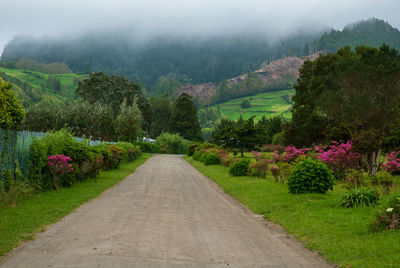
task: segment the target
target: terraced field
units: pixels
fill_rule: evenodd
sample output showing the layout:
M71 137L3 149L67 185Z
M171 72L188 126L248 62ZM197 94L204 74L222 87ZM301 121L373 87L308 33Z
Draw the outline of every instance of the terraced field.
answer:
M212 108L220 110L221 114L230 119L236 119L241 116L246 119L254 115L256 121L262 118L262 116L266 116L268 118L276 116L281 115L285 118L290 118L291 116L290 110L292 105L289 99L294 93L294 90L281 90L283 91L278 91L266 93L261 93L256 95L234 99L217 105L212 106ZM245 109L241 107L241 103L247 99L250 103L250 107Z

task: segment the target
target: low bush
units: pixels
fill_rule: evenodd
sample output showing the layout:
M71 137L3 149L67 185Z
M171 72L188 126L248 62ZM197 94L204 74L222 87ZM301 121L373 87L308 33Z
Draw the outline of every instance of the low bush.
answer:
M205 155L204 164L207 165L214 165L222 163L220 161L220 160L215 153L206 153Z
M202 153L201 151L195 151L193 155L193 159L197 161L201 161L200 160Z
M312 193L326 193L329 189L333 190L333 185L334 177L331 170L322 162L318 160L306 159L306 160L299 162L294 168L289 178L288 182L289 192L293 194Z
M375 176L371 176L371 181L372 185L376 191L381 192L381 194L386 195L390 193L394 186L394 178L389 172L383 171L379 171Z
M289 180L289 176L290 177L292 172L294 168L296 163L291 163L281 162L277 164L277 165L279 169L279 182L284 183Z
M161 147L157 143L143 142L136 142L135 144L139 146L140 146L142 152L149 153L160 153L161 151Z
M361 170L351 169L349 169L345 171L345 182L347 183L346 187L349 189L355 189L359 188L363 185L365 185L365 181L364 174Z
M11 206L15 206L19 200L32 193L34 189L30 186L27 182L21 181L22 174L18 169L13 175L10 170L6 170L2 175L0 182L0 208L5 207Z
M394 151L396 152L392 152L386 155L386 163L382 165L382 169L392 174L393 175L399 175L400 173L400 151Z
M265 144L267 145L263 145L260 149L261 152L274 152L278 151L278 153L280 153L284 152L285 148L286 147L282 145L270 144Z
M273 161L266 159L250 163L248 166L248 175L252 176L261 177L263 178L266 177L266 174L268 170L268 167L272 162Z
M117 146L125 150L126 153L123 156L123 160L127 162L130 162L135 160L140 157L141 153L142 153L141 148L139 145L135 145L131 143L127 142L117 142Z
M187 155L190 156L194 156L192 155L196 152L195 151L199 149L201 145L201 143L197 142L194 142L190 143L187 147Z
M232 176L246 176L248 172L248 167L250 163L250 160L246 159L241 159L241 160L235 163L230 167L229 172Z
M386 205L383 211L381 211L379 215L377 217L373 225L373 229L378 231L381 230L385 229L389 230L396 229L400 229L400 195L398 194L394 196L390 199L390 200Z
M163 133L155 139L157 143L161 148L161 152L164 152L170 154L185 154L187 153L187 149L190 142L182 137L178 134Z
M121 161L131 161L137 158L141 152L139 148L129 143L119 143L119 145L114 145L103 143L95 146L91 146L86 142L77 142L73 136L67 130L63 129L57 132L49 132L41 139L35 139L30 147L30 168L27 177L28 183L38 190L44 190L59 186L63 187L72 185L78 181L82 181L96 176L101 168L108 170L118 167ZM71 171L58 177L55 185L52 172L48 164L48 157L53 155L64 155L71 158L70 163L73 166Z
M284 154L282 153L276 152L272 154L272 159L273 159L275 163L280 163L282 162L291 163L297 160L297 158L306 156L307 152L311 151L312 150L308 148L302 149L297 149L296 147L292 146L287 146L285 149Z
M235 157L231 157L227 156L229 157L224 157L220 158L221 164L227 167L229 167L233 165L233 164L238 162L239 160L239 159Z
M365 189L353 189L346 193L345 194L342 198L340 202L341 206L350 208L351 207L372 206L377 204L379 200L379 196L377 192L375 190L369 189L363 188Z

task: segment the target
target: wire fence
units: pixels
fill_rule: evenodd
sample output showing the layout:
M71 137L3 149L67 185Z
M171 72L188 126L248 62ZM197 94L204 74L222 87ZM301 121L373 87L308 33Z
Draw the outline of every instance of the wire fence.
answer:
M6 170L10 170L14 174L17 168L25 175L29 172L29 168L30 146L35 138L39 139L44 137L46 133L42 132L19 131L9 130L5 130L0 128L0 179L2 179L3 175ZM79 142L88 142L92 146L99 144L102 141L94 140L90 140L76 137L75 139Z

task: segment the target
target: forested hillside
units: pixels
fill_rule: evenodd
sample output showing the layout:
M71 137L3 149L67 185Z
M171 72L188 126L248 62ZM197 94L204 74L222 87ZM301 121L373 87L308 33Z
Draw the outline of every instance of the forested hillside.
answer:
M376 47L380 47L383 43L400 50L400 31L396 28L392 27L388 22L374 18L371 19L347 25L342 31L338 30L333 30L329 33L326 33L313 44L308 44L306 49L317 51L330 52L334 53L338 49L345 46L349 46L353 48L360 45L366 45Z
M162 91L165 86L163 82L166 78L174 84L201 83L211 82L218 83L222 81L258 68L262 62L294 55L301 56L304 52L304 44L319 37L323 33L313 33L299 34L283 40L269 40L262 36L224 36L204 39L196 38L186 39L156 38L143 41L134 37L132 33L105 33L103 34L89 34L76 38L65 39L47 38L35 38L27 36L18 36L8 43L3 52L1 60L15 62L23 58L29 58L43 63L62 62L66 63L71 70L77 73L88 73L92 71L102 71L119 74L144 85L149 92Z

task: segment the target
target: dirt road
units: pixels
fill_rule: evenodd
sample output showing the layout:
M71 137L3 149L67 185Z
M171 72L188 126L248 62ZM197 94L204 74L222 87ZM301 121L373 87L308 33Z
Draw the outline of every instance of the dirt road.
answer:
M197 171L179 156L169 155L155 155L117 186L107 191L100 197L82 206L59 222L51 226L34 241L26 243L4 259L0 267L220 267L224 266L239 267L329 267L323 260L294 241L278 228L250 212L227 195L216 185Z

